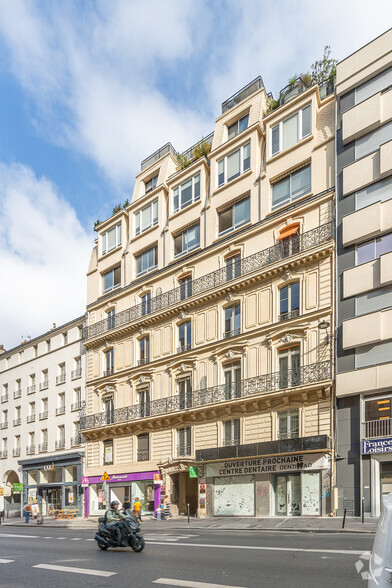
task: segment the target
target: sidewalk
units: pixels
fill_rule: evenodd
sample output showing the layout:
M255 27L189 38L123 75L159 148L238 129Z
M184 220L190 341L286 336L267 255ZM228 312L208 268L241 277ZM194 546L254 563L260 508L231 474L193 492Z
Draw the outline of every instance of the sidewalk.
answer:
M219 517L201 519L191 518L188 524L187 517L179 516L166 520L158 521L154 519L145 518L142 527L144 532L158 530L186 532L190 530L203 529L224 531L237 530L254 530L259 531L263 530L324 533L333 532L375 533L377 520L368 518L363 524L359 517L347 517L344 530L342 527L342 518L296 517L269 517L263 518ZM45 517L43 526L49 528L95 529L97 525L97 518L64 520L53 520ZM26 524L22 518L13 518L4 520L0 527L21 526L25 528ZM30 521L29 526L36 527L36 521Z

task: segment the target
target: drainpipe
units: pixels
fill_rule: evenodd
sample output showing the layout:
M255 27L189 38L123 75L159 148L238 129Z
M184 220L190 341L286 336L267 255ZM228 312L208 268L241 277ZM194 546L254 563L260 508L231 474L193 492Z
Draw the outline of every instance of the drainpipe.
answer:
M335 460L338 443L337 401L336 393L337 349L338 303L339 303L338 288L337 237L337 225L338 221L337 216L338 186L337 150L338 109L337 104L336 89L335 92L335 143L334 147L335 185L334 214L334 223L335 251L333 260L334 270L331 276L335 278L335 288L332 289L333 299L333 316L332 314L333 325L331 329L332 336L331 345L332 375L333 379L332 386L332 390L334 398L333 441L333 449L334 473L333 482L338 488L336 473L337 469ZM336 507L337 511L339 507L339 498Z

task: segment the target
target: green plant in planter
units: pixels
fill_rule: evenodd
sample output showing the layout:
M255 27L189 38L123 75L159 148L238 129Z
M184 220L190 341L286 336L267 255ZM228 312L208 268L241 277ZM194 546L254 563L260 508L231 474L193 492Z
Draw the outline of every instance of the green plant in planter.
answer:
M188 159L187 155L182 156L178 151L176 155L176 156L179 163L181 169L185 168L186 167L191 163L191 159Z
M295 85L298 77L297 74L295 74L288 80L288 84L292 89Z
M312 86L313 84L312 76L307 72L308 73L301 74L300 77L304 85L308 88Z
M197 159L203 157L207 157L211 150L211 145L204 140L204 137L198 145L197 144L193 151L192 156L193 159Z
M123 205L123 207L124 209L128 207L130 203L129 202L128 198L127 198Z
M311 66L311 75L313 82L319 84L326 80L328 80L332 82L336 75L336 68L337 60L332 58L331 57L331 49L329 45L324 47L324 53L322 59L314 62Z
M120 211L123 208L121 204L119 202L119 204L114 207L113 206L112 213L113 215Z
M94 229L100 225L102 221L101 222L98 218L94 223Z
M279 105L279 101L272 97L267 99L266 107L263 112L263 116L266 116L275 110Z

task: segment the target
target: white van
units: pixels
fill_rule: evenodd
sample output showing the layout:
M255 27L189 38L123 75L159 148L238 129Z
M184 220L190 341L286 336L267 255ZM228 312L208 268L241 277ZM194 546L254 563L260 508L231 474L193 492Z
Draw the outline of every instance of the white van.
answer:
M392 492L383 498L383 504L382 513L379 520L374 541L372 552L369 564L369 573L368 588L392 588Z

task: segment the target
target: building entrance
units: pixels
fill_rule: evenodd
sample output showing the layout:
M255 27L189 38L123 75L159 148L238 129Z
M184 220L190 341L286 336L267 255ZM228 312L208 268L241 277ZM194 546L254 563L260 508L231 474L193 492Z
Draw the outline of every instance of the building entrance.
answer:
M42 512L43 516L48 516L51 511L62 508L62 500L61 502L62 489L57 487L52 488L48 488L42 489Z
M388 462L382 463L381 461L381 498L392 492L392 462Z
M287 475L275 476L275 515L296 516L301 514L301 478L300 474L291 474Z

